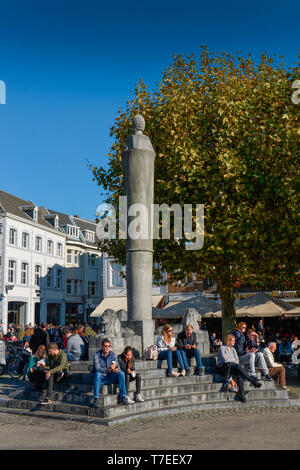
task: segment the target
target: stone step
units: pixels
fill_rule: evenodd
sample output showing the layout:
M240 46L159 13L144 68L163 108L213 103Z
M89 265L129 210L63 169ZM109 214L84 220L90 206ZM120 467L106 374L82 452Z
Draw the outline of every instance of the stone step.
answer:
M148 369L167 368L167 360L160 361L142 360L136 360L135 362L136 366L136 370ZM69 363L70 365L70 371L77 372L91 372L93 365L92 361L74 361ZM203 356L202 361L205 368L210 368L214 369L216 365L216 356L213 355L209 356ZM196 363L195 358L191 358L190 363L192 367L196 367Z
M182 383L183 380L185 384L196 383L196 384L203 383L212 383L213 379L213 375L208 375L200 376L190 375L192 376L180 377L171 377L173 378L166 377L142 378L141 381L142 389L149 388L153 388L162 386L167 387L172 387ZM93 390L92 380L88 383L82 383L72 382L72 379L67 382L55 385L56 389L63 392L66 392L71 389L83 393L89 392ZM103 394L113 393L112 391L115 385L105 385L101 388L103 389ZM129 382L129 390L135 390L135 382ZM29 391L32 388L30 382L27 386Z
M210 350L210 347L209 342L199 342L197 345L197 347L202 355L206 355L209 354ZM100 345L97 346L93 343L89 343L88 356L89 360L91 360L93 359L93 355L100 349Z
M179 395L172 397L160 397L147 400L143 403L136 403L125 406L120 405L110 406L104 406L98 409L91 408L91 414L94 413L104 418L115 417L127 414L133 412L140 412L148 409L163 408L170 406L176 405L178 406L191 403L196 404L208 401L212 403L227 401L227 394L222 392L213 392L211 393L194 393ZM248 391L247 400L264 400L280 398L285 398L285 391L270 390L262 391L258 390ZM232 401L235 394L233 394Z
M211 402L207 401L203 403L193 404L178 405L157 409L150 409L137 413L135 412L114 418L101 418L94 415L84 414L75 414L70 411L61 413L50 408L50 404L47 409L47 407L36 402L21 401L5 398L0 398L0 409L9 413L26 415L30 417L34 416L48 419L67 420L108 426L127 422L139 418L145 418L170 415L170 414L191 413L197 411L213 409L241 409L241 411L246 408L261 407L265 409L269 407L284 407L289 406L289 402L286 397L282 398L276 397L275 399L261 400L251 400L245 403L232 399L220 402Z
M211 393L220 392L222 385L217 383L209 383L205 382L199 383L187 383L184 381L170 387L149 387L142 389L142 394L144 399L151 399L159 397L161 398L171 396L189 394ZM75 403L89 405L93 403L93 390L83 393L73 389L68 391L55 391L53 394L53 401L65 401L69 403ZM112 406L117 404L117 393L113 393L105 394L101 393L100 402L102 406ZM19 397L22 398L32 400L38 400L40 395L38 392L26 391ZM258 390L274 390L274 383L268 382L264 382L263 386ZM128 394L132 400L135 396L135 389L132 388ZM252 391L253 389L249 383L245 383L245 391Z
M163 415L169 413L179 413L184 411L206 409L213 409L221 407L244 406L288 406L288 396L286 391L282 389L266 390L263 391L259 390L250 390L247 395L247 404L243 404L239 402L235 402L235 394L229 394L230 400L227 400L227 394L223 393L202 393L178 395L173 397L152 399L145 400L145 403L137 403L125 406L121 405L107 406L96 409L91 407L81 405L55 402L57 403L43 405L39 402L27 400L8 399L1 399L2 405L10 408L30 410L31 412L40 411L70 415L98 418L102 419L102 424L111 424L140 417Z

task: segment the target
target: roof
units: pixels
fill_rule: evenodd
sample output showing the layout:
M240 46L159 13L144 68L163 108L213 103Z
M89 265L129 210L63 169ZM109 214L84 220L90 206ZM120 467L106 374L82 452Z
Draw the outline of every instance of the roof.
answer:
M0 190L0 205L4 211L10 214L14 215L23 219L28 222L34 222L43 226L49 229L56 230L53 226L43 218L42 213L34 202L22 199L10 194ZM36 222L25 212L20 208L28 206L37 207L38 211L38 217Z
M73 240L73 238L68 236L62 226L69 225L79 228L79 241L85 245L89 245L94 248L98 246L98 239L96 233L96 222L76 216L72 216L61 212L43 207L39 207L32 201L22 199L0 190L0 213L2 208L3 211L24 219L26 221L30 221L38 224L46 228L54 230L67 235L67 237ZM36 207L38 211L38 215L37 222L34 221L32 217L23 210L22 207ZM95 242L90 241L85 238L83 234L84 231L90 231L95 233ZM46 219L56 215L58 216L58 227L56 228Z
M83 243L92 247L98 247L98 239L96 233L96 222L91 221L77 216L73 216L49 209L48 210L49 214L56 215L58 216L59 222L58 220L59 227L63 230L62 226L69 225L80 228L80 241ZM83 234L84 231L89 231L95 233L95 242L92 242L86 239ZM70 237L72 240L74 238Z

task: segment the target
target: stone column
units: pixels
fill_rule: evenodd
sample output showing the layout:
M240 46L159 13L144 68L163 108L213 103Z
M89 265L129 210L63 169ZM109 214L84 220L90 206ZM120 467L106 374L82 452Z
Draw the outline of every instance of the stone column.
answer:
M152 292L153 258L152 219L152 208L154 193L154 167L155 153L150 140L143 132L145 125L144 117L138 114L133 120L134 135L128 136L126 140L126 144L122 154L124 175L125 193L127 197L127 206L128 210L127 223L126 258L127 293L128 315L128 324L136 333L142 337L142 354L144 355L145 347L150 346L154 341L154 322L152 318ZM131 223L139 225L140 236L131 236Z

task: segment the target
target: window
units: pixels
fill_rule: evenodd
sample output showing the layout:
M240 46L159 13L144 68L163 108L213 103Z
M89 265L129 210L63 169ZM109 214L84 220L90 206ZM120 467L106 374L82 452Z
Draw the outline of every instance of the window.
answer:
M29 249L29 234L24 232L22 234L22 247L27 249L28 247Z
M62 245L61 243L57 243L57 255L58 257L62 257Z
M47 287L52 287L52 268L48 268L47 271Z
M88 281L88 295L91 296L95 296L96 294L96 282L90 281Z
M47 254L49 255L53 255L53 241L49 240L48 239L47 246Z
M38 220L38 210L36 206L33 210L33 220L37 222Z
M0 223L0 234L3 234L3 223Z
M57 269L56 280L56 288L60 289L62 286L62 271L61 269Z
M79 265L79 251L76 251L75 249L74 254L74 264Z
M36 265L35 268L35 286L40 286L41 269L41 266L40 265Z
M78 295L79 293L79 282L78 280L74 280L74 295Z
M67 280L67 294L71 294L72 292L72 280Z
M111 286L114 287L123 287L123 279L120 274L120 272L122 269L122 268L121 264L113 263L115 262L110 262L111 276Z
M21 284L23 285L27 285L28 283L28 263L21 263Z
M41 252L42 250L42 241L41 237L37 236L35 239L35 250Z
M13 260L9 260L8 271L8 281L9 283L13 283L15 282L16 268L16 261Z
M17 233L15 229L10 229L9 236L9 243L13 245L16 245L16 241Z
M96 267L96 254L88 253L88 266L91 267Z
M90 231L84 231L84 235L86 240L94 243L95 241L95 233Z
M67 264L72 264L72 250L67 250Z
M66 225L68 226L64 226L66 227L66 231L69 236L77 238L79 237L79 228L75 226L70 225Z

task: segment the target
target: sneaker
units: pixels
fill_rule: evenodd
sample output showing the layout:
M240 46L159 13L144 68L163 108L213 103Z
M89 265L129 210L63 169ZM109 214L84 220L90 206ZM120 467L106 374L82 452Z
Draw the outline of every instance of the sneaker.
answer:
M186 376L190 376L191 374L190 369L186 369L185 373L186 371Z
M146 401L142 398L141 394L136 394L136 396L135 401L140 403Z
M52 400L47 397L45 399L41 401L41 404L46 404L44 405L48 404L52 404L54 402Z
M201 368L197 368L196 371L196 375L200 376L204 376L204 369L203 367Z
M247 400L244 394L239 394L241 395L238 395L240 401L244 403L247 401Z
M186 376L186 371L184 370L182 370L180 374L182 376Z
M98 408L100 406L100 402L99 398L94 398L94 401L92 406L96 408Z
M265 380L268 381L273 381L273 378L269 375L271 374L267 374L266 376L265 374Z
M282 386L283 389L288 390L288 387L286 386Z
M47 392L42 392L39 398L39 400L40 402L44 402L47 398Z
M127 405L135 403L134 401L129 398L129 396L124 396L126 397L121 397L119 403L120 404Z
M171 371L169 371L168 376L171 377L178 377L180 374L177 372L173 370Z
M256 378L256 380L254 380L253 384L255 388L259 388L263 385L262 384L259 380L259 379Z

